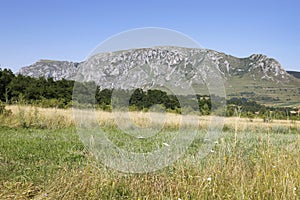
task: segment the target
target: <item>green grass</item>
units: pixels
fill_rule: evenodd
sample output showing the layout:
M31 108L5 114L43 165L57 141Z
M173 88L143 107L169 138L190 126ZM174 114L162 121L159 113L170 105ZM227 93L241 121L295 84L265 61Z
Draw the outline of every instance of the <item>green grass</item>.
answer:
M78 168L86 162L84 147L79 140L74 128L55 130L50 130L28 129L18 128L16 129L12 128L0 127L0 177L2 188L6 189L5 182L9 188L14 189L10 184L14 184L17 183L23 185L32 184L39 188L45 185L56 174L63 169L67 169ZM0 200L1 198L1 194L5 191L0 191Z
M296 132L279 131L275 134L267 130L236 133L230 130L223 133L213 150L205 159L197 159L197 153L202 144L203 134L198 135L188 150L187 154L170 166L153 173L139 174L131 174L123 173L107 168L94 159L92 155L86 151L79 139L75 128L52 129L14 128L0 127L0 199L179 199L300 199L300 135ZM131 138L126 136L114 141L125 148ZM119 131L111 127L109 131L114 138L118 135ZM152 140L147 143L143 143L145 149L152 150ZM155 138L159 141L165 139L160 135ZM130 144L139 145L135 140Z

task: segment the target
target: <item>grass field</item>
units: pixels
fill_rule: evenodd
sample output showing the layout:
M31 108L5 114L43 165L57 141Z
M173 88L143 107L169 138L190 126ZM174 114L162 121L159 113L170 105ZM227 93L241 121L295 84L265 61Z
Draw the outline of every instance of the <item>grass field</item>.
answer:
M8 117L0 116L0 199L177 199L296 199L300 199L300 123L295 121L274 121L270 123L265 123L260 119L254 119L228 118L216 145L204 159L197 159L197 153L201 147L205 133L210 121L210 117L199 117L199 122L192 121L188 126L198 129L199 133L184 156L171 165L155 172L139 174L122 173L107 167L98 162L91 153L87 151L79 139L72 114L72 110L46 109L16 106L7 106L14 113ZM99 122L112 136L118 136L119 131L114 124L114 117L112 113L97 111L97 118ZM169 114L168 119L160 133L156 142L163 142L180 122L178 115ZM149 116L144 113L134 112L130 114L134 123L146 126L149 121ZM129 137L121 137L118 144L128 144ZM151 147L152 143L150 139L149 142L144 143L146 149Z

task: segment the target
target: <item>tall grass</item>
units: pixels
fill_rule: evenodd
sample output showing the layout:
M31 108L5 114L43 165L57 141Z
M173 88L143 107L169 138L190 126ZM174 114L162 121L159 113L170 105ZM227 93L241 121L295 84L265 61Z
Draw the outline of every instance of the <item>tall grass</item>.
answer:
M9 105L11 106L6 106L7 110L12 110L12 115L8 116L0 116L1 124L10 127L32 127L39 128L56 129L70 127L74 127L75 123L72 109L43 108L31 106ZM213 122L212 116L185 116L185 120L182 122L182 116L174 113L167 113L163 114L161 113L129 112L129 120L138 126L145 127L154 126L152 125L163 126L172 129L181 126L186 126L196 128L206 128ZM233 131L237 132L252 131L266 131L278 133L299 133L300 121L284 120L274 120L269 123L264 122L263 119L257 118L250 120L246 118L234 117L229 117L225 119L224 126L224 131ZM116 122L116 116L121 119L124 118L124 123L128 122L123 112L109 112L97 110L95 112L99 126L117 126L120 121Z
M7 109L12 111L12 115L3 117L2 115L1 120L2 125L13 127L17 127L30 128L28 127L51 129L56 129L74 126L74 120L72 116L72 110L70 109L68 110L52 108L40 108L32 106L11 105L6 107Z
M202 148L203 136L210 123L211 117L200 117L196 120L192 117L186 121L188 127L199 129L201 134L197 136L185 155L173 164L156 172L141 174L130 174L118 172L99 163L84 147L80 141L76 131L72 110L47 109L17 106L7 106L12 112L11 116L1 117L0 138L0 199L177 199L300 199L300 122L282 121L274 121L268 124L259 119L248 120L237 117L226 119L223 133L209 155L202 159L197 159L197 152ZM164 123L158 140L163 140L179 126L181 117L175 114L168 113L166 121L154 119L163 119L159 114L151 113L131 112L130 117L135 124L146 127ZM113 113L98 111L96 112L98 123L115 137L120 134ZM130 144L129 137L122 137L123 144ZM146 149L151 147L151 143L145 143ZM121 118L123 113L117 113ZM150 114L155 116L153 121Z

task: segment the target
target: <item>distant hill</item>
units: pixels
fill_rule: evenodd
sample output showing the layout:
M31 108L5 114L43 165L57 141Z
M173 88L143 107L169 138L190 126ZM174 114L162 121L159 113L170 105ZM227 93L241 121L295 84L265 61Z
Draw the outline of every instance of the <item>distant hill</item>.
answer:
M293 76L300 79L300 72L294 71L288 71L286 72Z
M239 58L212 50L204 49L196 49L177 47L159 47L123 50L115 52L101 53L94 55L92 60L90 60L78 63L65 61L57 61L41 60L29 66L21 68L19 72L21 74L36 77L53 77L56 81L63 78L73 80L77 73L90 75L85 78L86 81L95 80L101 89L107 88L112 89L112 88L129 89L129 87L141 88L146 79L151 82L143 89L150 89L154 85L163 85L171 79L175 80L174 84L181 86L182 82L187 80L189 86L194 86L197 93L207 94L208 91L205 85L205 79L213 79L214 72L221 74L225 82L226 93L229 98L236 97L242 97L254 100L260 103L272 105L282 105L284 106L300 104L300 80L291 75L285 71L278 61L261 54L254 54L245 58ZM126 76L129 72L141 66L146 67L147 73L144 74L137 71L135 76ZM213 63L216 69L212 69L210 65L204 63ZM91 68L86 66L98 66L98 68Z

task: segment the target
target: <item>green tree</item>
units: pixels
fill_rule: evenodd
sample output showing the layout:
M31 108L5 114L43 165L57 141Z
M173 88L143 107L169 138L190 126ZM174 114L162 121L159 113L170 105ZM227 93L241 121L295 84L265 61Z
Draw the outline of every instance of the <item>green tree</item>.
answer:
M8 103L10 96L10 90L8 86L10 83L14 78L15 77L13 73L10 69L3 69L3 71L0 67L0 100L5 102Z

